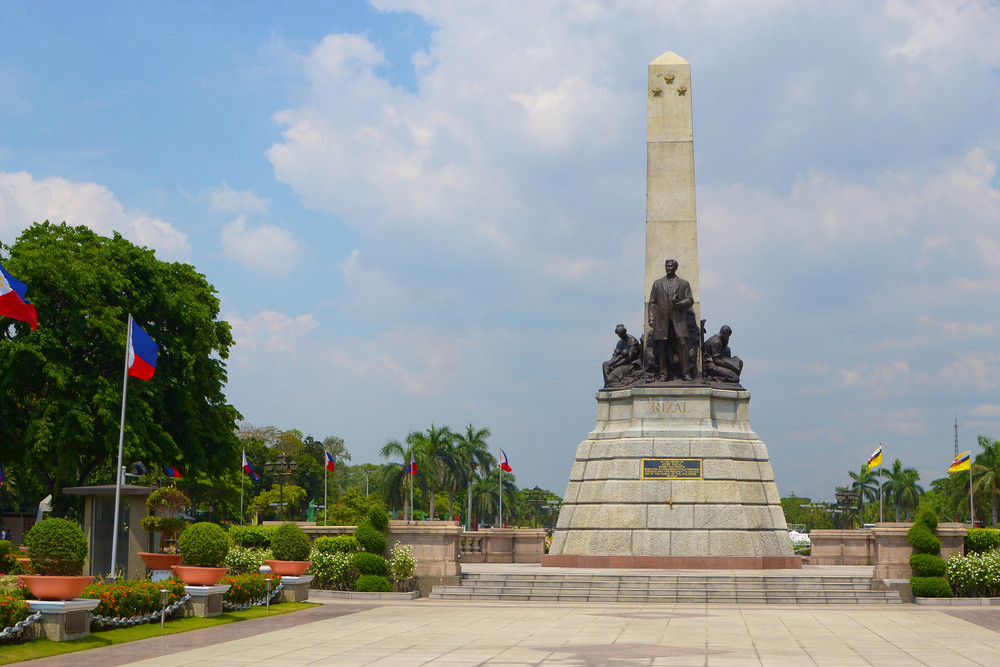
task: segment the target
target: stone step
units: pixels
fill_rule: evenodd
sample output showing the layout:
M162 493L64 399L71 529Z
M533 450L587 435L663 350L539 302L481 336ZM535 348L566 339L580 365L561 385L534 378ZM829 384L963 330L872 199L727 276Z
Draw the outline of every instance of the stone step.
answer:
M901 603L898 591L871 591L869 578L852 576L760 576L687 574L665 575L637 575L553 573L537 574L504 574L468 573L463 575L461 586L437 586L429 596L434 599L478 599L530 601L625 602L756 603L769 604L808 604Z

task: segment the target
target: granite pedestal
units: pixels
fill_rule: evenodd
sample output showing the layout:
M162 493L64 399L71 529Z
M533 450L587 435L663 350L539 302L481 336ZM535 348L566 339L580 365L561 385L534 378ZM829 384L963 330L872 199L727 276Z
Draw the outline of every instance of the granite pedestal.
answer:
M90 632L91 611L99 605L101 600L77 598L72 600L58 601L28 600L28 605L31 612L42 612L42 620L35 622L35 627L41 629L36 631L36 636L46 637L52 641L59 642L77 639L89 636Z
M229 585L218 584L211 586L197 586L187 585L184 590L191 596L191 600L187 603L188 611L185 615L192 615L205 618L217 616L223 614L223 604L224 594L230 589Z
M314 575L300 575L298 576L281 576L281 582L283 586L280 596L281 601L292 602L303 602L308 600L309 596L309 584L314 579Z
M570 567L705 568L745 569L801 568L801 558L794 556L765 444L756 437L749 424L749 391L691 384L643 385L621 390L597 392L598 416L595 430L579 445L549 554L543 557L542 565Z

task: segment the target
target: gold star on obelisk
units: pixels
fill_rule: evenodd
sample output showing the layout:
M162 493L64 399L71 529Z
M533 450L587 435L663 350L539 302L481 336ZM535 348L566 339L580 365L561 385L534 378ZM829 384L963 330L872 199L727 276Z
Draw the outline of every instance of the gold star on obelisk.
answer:
M654 97L658 97L661 96L662 90L658 88L652 88L652 93Z
M687 91L686 87L680 86L677 90L679 96L683 96L685 95Z
M669 75L664 75L664 78L667 84L672 84L674 81L675 76L671 74Z

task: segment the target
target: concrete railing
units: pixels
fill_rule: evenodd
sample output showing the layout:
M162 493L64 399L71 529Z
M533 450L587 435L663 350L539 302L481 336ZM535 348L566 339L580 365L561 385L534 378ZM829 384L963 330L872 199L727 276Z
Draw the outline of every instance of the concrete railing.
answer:
M486 529L478 531L463 531L460 537L460 547L463 563L540 563L544 550L544 541L546 533L545 529Z
M908 562L913 550L907 542L907 531L912 527L912 523L883 522L865 530L814 530L810 532L811 546L810 564L821 565L874 565L874 579L907 579L913 574ZM937 534L942 543L941 557L946 559L954 553L963 554L967 526L957 523L938 523Z

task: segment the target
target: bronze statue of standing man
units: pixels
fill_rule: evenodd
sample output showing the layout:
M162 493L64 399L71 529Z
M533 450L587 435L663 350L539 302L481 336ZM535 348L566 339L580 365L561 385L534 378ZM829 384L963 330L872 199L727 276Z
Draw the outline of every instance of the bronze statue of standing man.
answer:
M658 362L658 372L660 382L679 378L687 381L691 380L689 353L688 349L689 331L687 314L694 302L693 295L689 282L677 276L678 262L668 258L665 262L665 276L654 281L648 303L648 320ZM677 372L671 372L672 358L675 353L678 360Z

